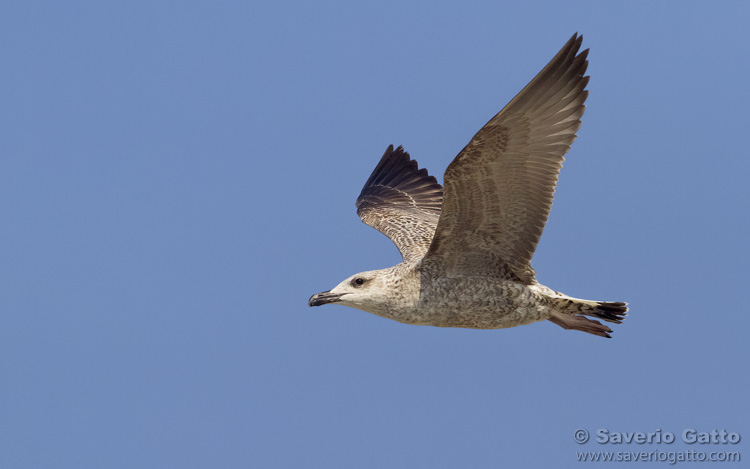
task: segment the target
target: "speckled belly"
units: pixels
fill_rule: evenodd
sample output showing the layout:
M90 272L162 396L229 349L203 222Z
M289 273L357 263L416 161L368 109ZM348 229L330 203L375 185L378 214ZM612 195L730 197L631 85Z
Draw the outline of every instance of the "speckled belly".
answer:
M509 281L484 278L444 278L431 283L430 288L422 290L418 304L414 308L414 323L444 327L455 327L489 329L513 327L547 319L550 315L547 298L532 287Z

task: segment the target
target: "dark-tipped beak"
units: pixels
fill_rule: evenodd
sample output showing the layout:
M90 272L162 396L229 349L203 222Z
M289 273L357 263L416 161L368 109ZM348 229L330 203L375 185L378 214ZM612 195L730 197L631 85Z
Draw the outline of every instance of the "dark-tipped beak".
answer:
M320 306L325 304L339 302L342 296L341 294L333 294L329 291L325 291L314 295L309 299L308 305L311 307L316 306Z

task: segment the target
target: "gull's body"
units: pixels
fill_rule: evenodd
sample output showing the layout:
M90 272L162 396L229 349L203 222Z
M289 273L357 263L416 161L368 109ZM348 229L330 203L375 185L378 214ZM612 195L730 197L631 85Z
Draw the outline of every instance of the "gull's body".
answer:
M364 222L382 232L396 244L404 259L402 263L390 268L356 274L329 291L314 295L309 302L310 306L338 303L409 324L486 329L513 327L547 319L567 329L575 329L606 337L612 330L586 315L615 323L621 322L627 310L625 304L574 299L539 284L530 263L549 213L560 168L581 123L588 79L585 75L587 50L577 54L582 40L575 34L542 71L499 113L480 130L449 166L444 177L444 189L401 148L389 147L366 183L357 201L358 214Z

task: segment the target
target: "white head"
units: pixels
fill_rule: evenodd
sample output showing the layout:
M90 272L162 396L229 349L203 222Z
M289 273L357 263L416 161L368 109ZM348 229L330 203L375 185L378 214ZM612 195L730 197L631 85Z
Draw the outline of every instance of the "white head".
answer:
M308 306L319 306L331 303L336 303L380 315L387 313L393 292L391 286L393 277L390 269L383 269L358 273L348 278L330 290L313 295L308 302Z

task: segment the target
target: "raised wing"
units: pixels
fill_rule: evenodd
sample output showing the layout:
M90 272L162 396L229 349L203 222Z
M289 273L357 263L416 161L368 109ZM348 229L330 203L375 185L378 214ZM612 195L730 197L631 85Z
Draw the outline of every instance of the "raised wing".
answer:
M445 188L443 207L433 242L425 258L426 262L439 261L448 276L485 275L490 269L527 284L535 283L535 272L529 265L549 214L559 173L566 154L576 137L588 92L584 90L589 78L585 76L588 50L578 53L583 38L576 34L528 85L479 131L448 167L444 179Z
M431 242L440 213L442 202L442 188L433 176L429 176L426 169L419 169L417 164L401 146L395 149L390 145L364 186L356 202L357 212L362 221L384 234L394 242L406 262L414 263L419 261L425 254Z

